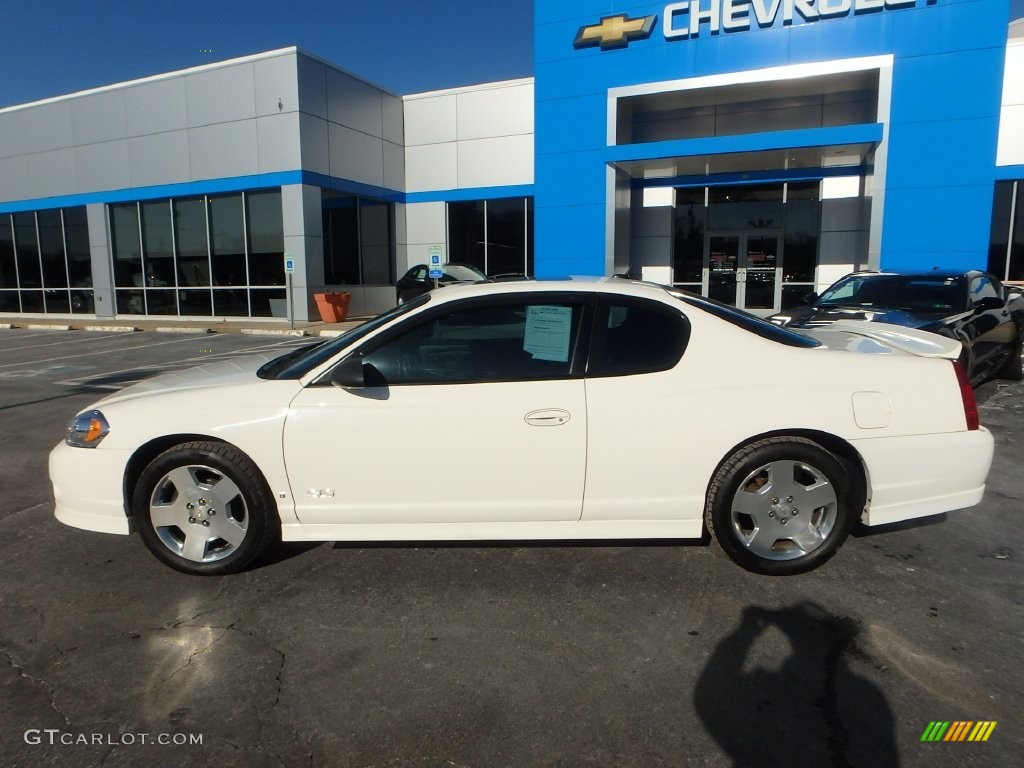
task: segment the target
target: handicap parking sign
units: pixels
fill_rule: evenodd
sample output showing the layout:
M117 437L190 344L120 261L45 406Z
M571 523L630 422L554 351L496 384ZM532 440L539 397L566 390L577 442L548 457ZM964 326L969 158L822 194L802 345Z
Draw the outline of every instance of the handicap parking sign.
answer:
M428 256L429 278L434 279L440 279L443 275L443 270L441 261L442 253L440 246L430 246L428 249Z

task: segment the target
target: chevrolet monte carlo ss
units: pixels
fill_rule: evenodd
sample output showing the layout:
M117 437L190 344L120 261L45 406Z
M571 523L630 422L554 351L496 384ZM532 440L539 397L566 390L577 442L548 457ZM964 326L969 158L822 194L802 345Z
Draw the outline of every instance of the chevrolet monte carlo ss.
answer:
M812 569L833 555L858 520L873 526L969 507L981 501L994 441L979 423L973 392L958 361L959 341L885 324L837 322L825 329L797 333L705 299L658 286L612 278L592 281L528 282L459 286L421 296L335 339L272 358L245 358L162 375L122 390L77 415L49 458L58 519L74 527L139 536L161 561L186 573L217 574L242 570L275 541L405 541L700 538L707 529L730 558L749 571L787 575Z

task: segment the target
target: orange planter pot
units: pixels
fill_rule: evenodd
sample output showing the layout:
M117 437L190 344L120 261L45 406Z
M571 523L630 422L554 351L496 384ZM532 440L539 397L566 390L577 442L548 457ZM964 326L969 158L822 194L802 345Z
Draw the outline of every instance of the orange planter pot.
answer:
M339 292L335 293L313 293L322 321L329 323L343 322L346 318L351 297L350 292Z

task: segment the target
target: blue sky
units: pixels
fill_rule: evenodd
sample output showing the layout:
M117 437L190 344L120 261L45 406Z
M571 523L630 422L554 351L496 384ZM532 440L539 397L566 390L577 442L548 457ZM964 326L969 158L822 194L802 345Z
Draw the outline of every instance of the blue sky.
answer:
M204 0L1 0L4 40L0 48L0 107L291 45L295 45L395 92L401 94L532 75L532 0ZM1011 0L1011 18L1024 17L1024 0Z
M533 0L254 0L133 0L3 0L0 4L4 40L0 48L0 107L286 46L294 45L400 94L532 75Z

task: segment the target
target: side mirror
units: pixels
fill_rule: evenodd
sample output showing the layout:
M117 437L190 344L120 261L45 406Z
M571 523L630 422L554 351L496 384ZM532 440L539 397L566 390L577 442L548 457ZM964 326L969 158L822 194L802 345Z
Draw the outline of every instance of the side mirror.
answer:
M812 291L804 295L802 302L809 305L815 303L819 296L816 292Z
M329 379L332 385L348 389L360 389L366 387L362 357L352 356L339 363L331 372Z
M985 296L975 303L975 308L980 311L986 311L1002 309L1005 305L1005 302L1000 298L993 296Z

